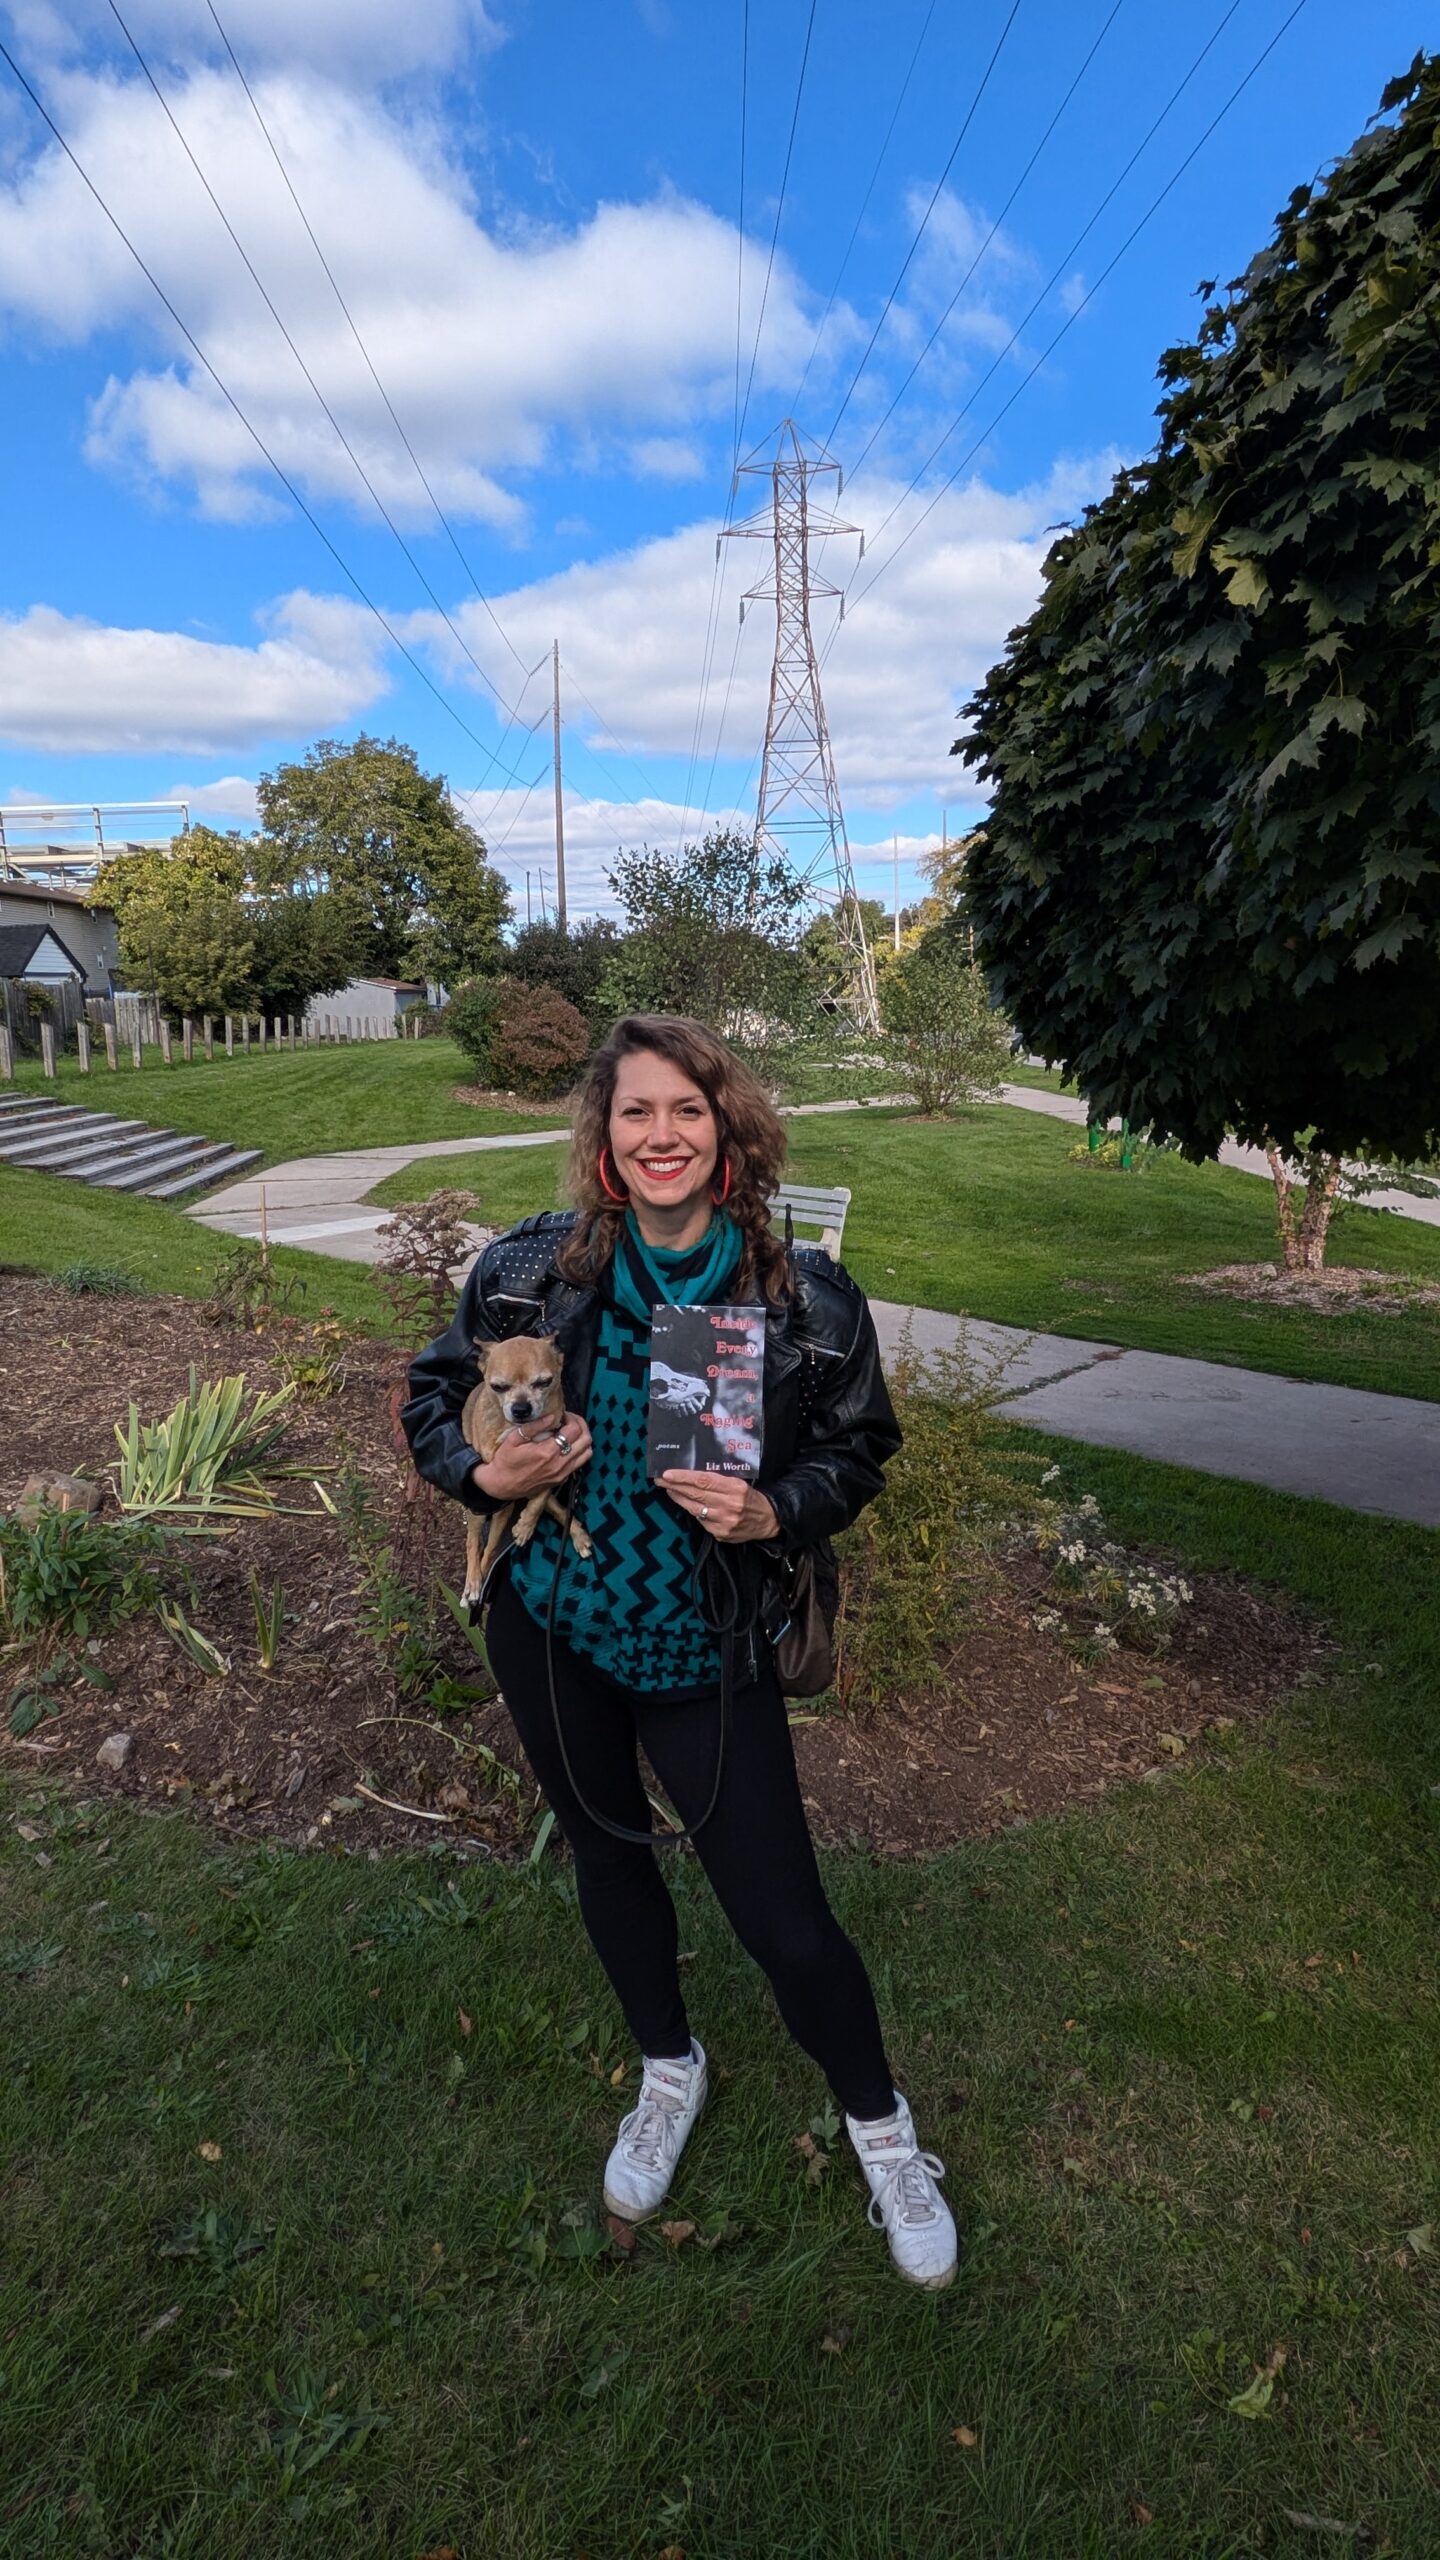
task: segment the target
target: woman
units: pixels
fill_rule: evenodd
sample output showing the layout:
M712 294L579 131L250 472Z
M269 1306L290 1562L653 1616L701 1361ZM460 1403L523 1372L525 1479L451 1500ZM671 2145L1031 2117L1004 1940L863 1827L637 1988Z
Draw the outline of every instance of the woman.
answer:
M587 1561L547 1516L526 1549L508 1548L489 1580L488 1654L532 1768L573 1851L581 1916L643 2055L640 2100L623 2121L603 2177L606 2207L630 2222L657 2212L707 2092L706 2054L691 2032L678 1974L676 1913L649 1841L650 1809L637 1764L637 1739L684 1820L717 1897L743 1945L768 1974L786 2026L828 2076L871 2189L870 2211L904 2276L937 2289L956 2271L956 2226L937 2188L943 2164L920 2148L906 2100L894 2089L866 1967L828 1905L808 1829L767 1626L779 1632L778 1560L826 1545L878 1492L899 1438L863 1293L818 1247L788 1250L771 1232L768 1209L784 1159L784 1129L753 1073L716 1037L694 1021L634 1015L619 1022L584 1072L577 1099L569 1180L579 1210L527 1219L486 1248L466 1281L454 1323L413 1365L404 1422L418 1471L473 1510L487 1511L563 1485L594 1547ZM764 1305L763 1447L758 1479L670 1468L653 1484L645 1472L649 1331L658 1303ZM475 1342L531 1333L558 1334L564 1350L565 1418L512 1429L486 1464L464 1441L458 1417L477 1377Z

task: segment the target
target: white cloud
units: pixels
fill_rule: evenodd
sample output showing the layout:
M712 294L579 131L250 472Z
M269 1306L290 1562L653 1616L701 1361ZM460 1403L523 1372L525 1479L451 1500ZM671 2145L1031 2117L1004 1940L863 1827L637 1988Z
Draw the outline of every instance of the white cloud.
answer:
M301 592L282 600L263 616L269 635L251 647L196 638L190 633L107 626L42 605L0 620L0 734L16 743L57 752L221 752L269 738L309 734L348 720L388 688L377 625L358 606Z
M256 781L243 776L226 776L212 782L199 785L185 781L173 782L159 797L185 802L193 819L203 818L227 824L252 825L259 819Z
M958 707L1002 650L1007 633L1035 604L1051 527L1107 484L1119 458L1109 453L1058 466L1043 485L1007 495L976 479L942 497L912 543L896 548L926 502L924 493L907 498L855 577L856 608L837 632L834 606L816 608L816 640L825 654L823 686L842 796L855 812L883 810L919 790L960 802L965 778L949 756ZM569 715L613 763L616 741L634 753L690 755L712 583L716 524L709 520L494 598L498 617L527 665L559 634L562 664L597 715L572 694ZM730 543L725 583L694 791L703 798L733 654L734 675L723 739L725 759L757 757L764 731L774 624L769 604L752 605L736 644L738 591L764 574L764 545ZM890 481L867 476L845 486L846 517L877 529L902 492ZM408 621L407 636L434 650L448 681L461 684L472 672L435 616ZM494 630L474 603L453 608L453 618L477 651ZM850 584L857 546L836 542L826 574ZM877 569L883 571L872 596L861 593Z
M446 70L474 50L490 50L504 35L482 0L408 0L402 9L392 0L227 0L219 15L248 75L255 65L277 62L311 64L335 81L396 80L421 71ZM11 12L29 55L61 60L117 35L113 18L101 0L73 0L64 10L46 0L22 0ZM131 0L125 16L141 46L192 55L199 49L218 55L223 50L206 11L189 0Z
M508 233L485 221L437 123L286 70L263 75L256 92L366 343L431 481L448 510L515 529L524 507L513 481L550 462L631 471L636 438L650 444L649 467L673 478L704 462L697 432L713 419L722 438L733 397L737 236L731 223L671 191L643 203L603 203L572 227ZM137 328L161 347L163 362L109 378L94 401L87 449L93 461L191 493L206 512L234 519L274 504L275 484L241 424L177 334L73 169L49 146L0 189L0 312L19 337L76 343ZM151 94L132 80L68 72L51 86L79 157L236 398L306 495L371 509L360 482ZM164 81L176 117L386 507L414 523L432 521L421 489L234 77L206 68ZM755 386L792 379L808 333L797 285L782 256L771 280ZM758 251L746 263L747 333L756 321L765 262Z

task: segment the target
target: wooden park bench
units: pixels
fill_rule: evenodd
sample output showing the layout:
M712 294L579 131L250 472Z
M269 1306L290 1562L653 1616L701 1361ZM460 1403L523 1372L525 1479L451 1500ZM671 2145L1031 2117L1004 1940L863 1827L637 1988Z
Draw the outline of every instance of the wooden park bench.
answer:
M819 1228L819 1243L832 1260L839 1260L845 1222L852 1195L849 1189L841 1186L821 1188L784 1183L774 1194L771 1203L772 1217L781 1224L788 1208L794 1229ZM801 1235L800 1241L812 1240Z

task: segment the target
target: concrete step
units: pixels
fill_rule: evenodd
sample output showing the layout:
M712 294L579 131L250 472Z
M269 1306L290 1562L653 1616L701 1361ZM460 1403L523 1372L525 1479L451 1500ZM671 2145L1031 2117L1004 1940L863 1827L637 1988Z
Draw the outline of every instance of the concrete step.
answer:
M259 1160L261 1150L222 1151L219 1162L210 1162L165 1181L146 1186L145 1196L162 1200L175 1197L187 1191L201 1187L223 1176L227 1176Z
M0 1121L0 1141L7 1145L30 1134L75 1124L94 1117L113 1118L120 1115L88 1111L84 1106L57 1106L47 1109L37 1106L5 1115Z
M145 1133L148 1123L96 1116L50 1128L24 1139L0 1141L0 1159L26 1169L63 1170L71 1154L84 1150L94 1141L116 1142L124 1132Z
M145 1191L151 1179L184 1169L208 1156L225 1153L224 1147L194 1136L182 1139L168 1132L159 1143L134 1148L110 1162L96 1163L78 1176L92 1186L130 1191Z
M0 1122L15 1116L33 1115L47 1110L52 1111L63 1107L56 1098L16 1093L0 1093Z
M92 1170L116 1168L141 1152L152 1152L157 1145L179 1143L179 1132L154 1129L142 1122L117 1122L113 1127L79 1134L73 1141L57 1142L42 1156L26 1158L27 1165L67 1177L86 1178Z

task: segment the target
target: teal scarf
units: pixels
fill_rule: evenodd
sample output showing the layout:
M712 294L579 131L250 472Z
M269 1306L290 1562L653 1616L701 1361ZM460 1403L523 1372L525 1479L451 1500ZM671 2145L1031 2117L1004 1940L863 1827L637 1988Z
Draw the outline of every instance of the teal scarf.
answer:
M632 1211L628 1212L605 1289L587 1416L593 1440L591 1459L574 1479L576 1516L591 1535L595 1553L580 1560L556 1522L543 1518L529 1546L512 1557L511 1582L533 1620L544 1626L555 1588L555 1629L570 1646L628 1689L650 1692L717 1686L720 1673L718 1646L695 1606L694 1572L705 1534L649 1480L646 1464L650 1326L655 1304L722 1303L738 1272L744 1241L733 1220L718 1212L695 1246L677 1250L646 1245Z

